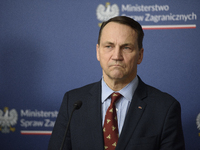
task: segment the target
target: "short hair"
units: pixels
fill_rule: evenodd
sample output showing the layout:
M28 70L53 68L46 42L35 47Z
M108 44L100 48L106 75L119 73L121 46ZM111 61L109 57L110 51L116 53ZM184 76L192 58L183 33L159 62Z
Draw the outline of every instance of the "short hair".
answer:
M124 16L119 16L112 18L102 23L101 27L100 27L98 39L98 44L100 44L100 40L103 28L110 22L114 22L130 26L130 27L136 31L138 37L137 41L138 39L138 45L139 49L143 48L143 43L142 45L143 41L144 33L142 28L140 24L136 21L128 17Z

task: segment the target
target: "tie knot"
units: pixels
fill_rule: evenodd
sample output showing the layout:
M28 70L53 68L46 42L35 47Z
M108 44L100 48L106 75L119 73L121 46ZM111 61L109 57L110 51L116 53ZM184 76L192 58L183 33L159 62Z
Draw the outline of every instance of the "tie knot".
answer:
M111 96L111 103L113 103L114 104L122 95L119 93L112 93Z

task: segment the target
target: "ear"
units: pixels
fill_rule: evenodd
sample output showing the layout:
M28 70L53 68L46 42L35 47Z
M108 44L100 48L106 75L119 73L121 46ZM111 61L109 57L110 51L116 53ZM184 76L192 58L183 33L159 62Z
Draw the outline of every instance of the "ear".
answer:
M99 52L99 45L97 43L96 48L96 56L98 61L100 61L100 57L99 54L100 50Z
M142 47L139 51L139 55L138 59L137 64L140 64L141 63L143 59L143 55L144 49Z

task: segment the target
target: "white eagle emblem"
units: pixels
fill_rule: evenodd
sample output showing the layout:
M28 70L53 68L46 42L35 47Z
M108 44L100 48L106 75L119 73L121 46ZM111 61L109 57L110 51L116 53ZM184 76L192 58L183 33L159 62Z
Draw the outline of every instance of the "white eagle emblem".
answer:
M200 112L197 116L196 121L197 127L200 131Z
M11 109L9 112L8 107L5 107L4 110L5 114L3 116L3 112L4 111L0 110L0 131L3 133L9 133L10 131L14 132L15 130L15 128L14 127L10 127L12 126L16 124L17 124L18 116L17 111L15 109Z
M96 10L97 19L103 22L104 21L106 21L111 18L119 15L119 9L117 5L118 4L113 4L112 7L108 1L106 4L106 6L105 6L101 4L99 4Z

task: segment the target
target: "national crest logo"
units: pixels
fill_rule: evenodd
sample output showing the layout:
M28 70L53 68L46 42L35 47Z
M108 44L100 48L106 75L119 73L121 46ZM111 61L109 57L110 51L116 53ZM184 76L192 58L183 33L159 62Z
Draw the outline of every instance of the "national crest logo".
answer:
M103 4L99 4L96 10L97 19L102 22L105 21L109 20L111 18L119 15L119 8L117 4L115 4L111 5L108 1L105 6ZM101 26L102 23L97 24L100 26Z
M9 111L8 107L4 107L4 108L3 112L1 109L0 112L0 131L3 133L10 133L10 131L14 132L15 131L15 127L11 127L17 124L18 116L18 114L16 110L14 109L12 109Z

